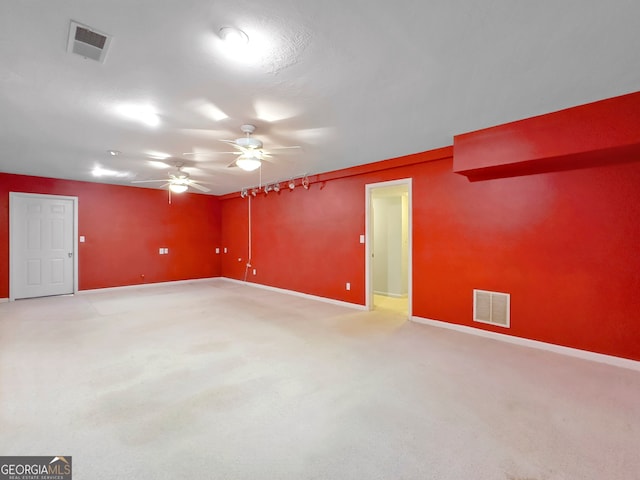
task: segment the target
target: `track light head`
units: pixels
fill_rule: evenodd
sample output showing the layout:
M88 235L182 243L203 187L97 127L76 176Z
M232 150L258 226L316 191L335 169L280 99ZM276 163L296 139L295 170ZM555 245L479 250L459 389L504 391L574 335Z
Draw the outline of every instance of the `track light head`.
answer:
M277 193L278 192L280 191L280 185L281 184L277 183L273 185L273 191Z
M240 193L241 198L246 198L248 196L248 192L246 188L245 188L241 190L241 195Z
M293 190L295 187L295 181L292 179L291 179L288 184L288 188L291 190Z

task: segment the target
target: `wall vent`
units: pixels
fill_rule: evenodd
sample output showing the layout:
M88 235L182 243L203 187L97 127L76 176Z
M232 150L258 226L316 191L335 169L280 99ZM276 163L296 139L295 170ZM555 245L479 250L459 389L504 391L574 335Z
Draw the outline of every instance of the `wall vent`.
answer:
M510 295L505 293L487 291L474 289L473 292L473 321L480 322L510 328Z
M84 25L71 21L68 40L67 51L99 62L104 63L107 51L112 37L103 33Z

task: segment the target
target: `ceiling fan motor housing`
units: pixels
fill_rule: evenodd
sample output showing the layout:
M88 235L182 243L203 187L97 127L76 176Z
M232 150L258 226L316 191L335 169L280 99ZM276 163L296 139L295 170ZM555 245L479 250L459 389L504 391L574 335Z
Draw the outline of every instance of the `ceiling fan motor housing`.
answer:
M263 145L261 141L255 138L251 137L242 137L236 139L235 142L239 147L251 149L260 149Z

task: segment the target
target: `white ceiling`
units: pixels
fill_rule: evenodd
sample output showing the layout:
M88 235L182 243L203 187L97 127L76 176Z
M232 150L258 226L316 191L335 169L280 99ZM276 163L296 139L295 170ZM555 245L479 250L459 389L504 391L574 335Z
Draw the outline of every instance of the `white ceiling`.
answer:
M241 137L240 124L256 124L256 135L268 147L300 145L303 149L283 151L261 169L263 183L333 170L451 145L453 135L613 96L640 90L640 2L636 0L395 0L252 0L1 0L0 5L0 172L131 185L130 181L163 178L168 174L147 162L155 151L187 159L187 170L194 179L211 185L214 195L232 192L260 183L260 174L227 167L234 155L182 156L184 152L229 151L228 146L218 140ZM104 64L66 52L71 19L114 36ZM250 38L254 61L235 62L223 53L217 31L225 25L243 29ZM161 124L153 128L122 117L116 110L122 104L146 104L157 110ZM124 178L94 177L91 172L95 166L128 173ZM213 106L229 117L216 121L209 113ZM123 152L117 158L107 155L109 148Z

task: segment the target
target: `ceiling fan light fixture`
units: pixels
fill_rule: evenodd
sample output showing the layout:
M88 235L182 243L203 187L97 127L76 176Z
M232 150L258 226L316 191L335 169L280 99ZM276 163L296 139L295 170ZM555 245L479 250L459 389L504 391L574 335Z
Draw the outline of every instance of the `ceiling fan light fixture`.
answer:
M174 183L173 183L169 185L169 189L174 193L183 193L187 191L188 187L186 184Z
M257 169L261 166L261 162L258 158L251 156L241 155L236 161L236 165L243 170L248 172L253 171Z

